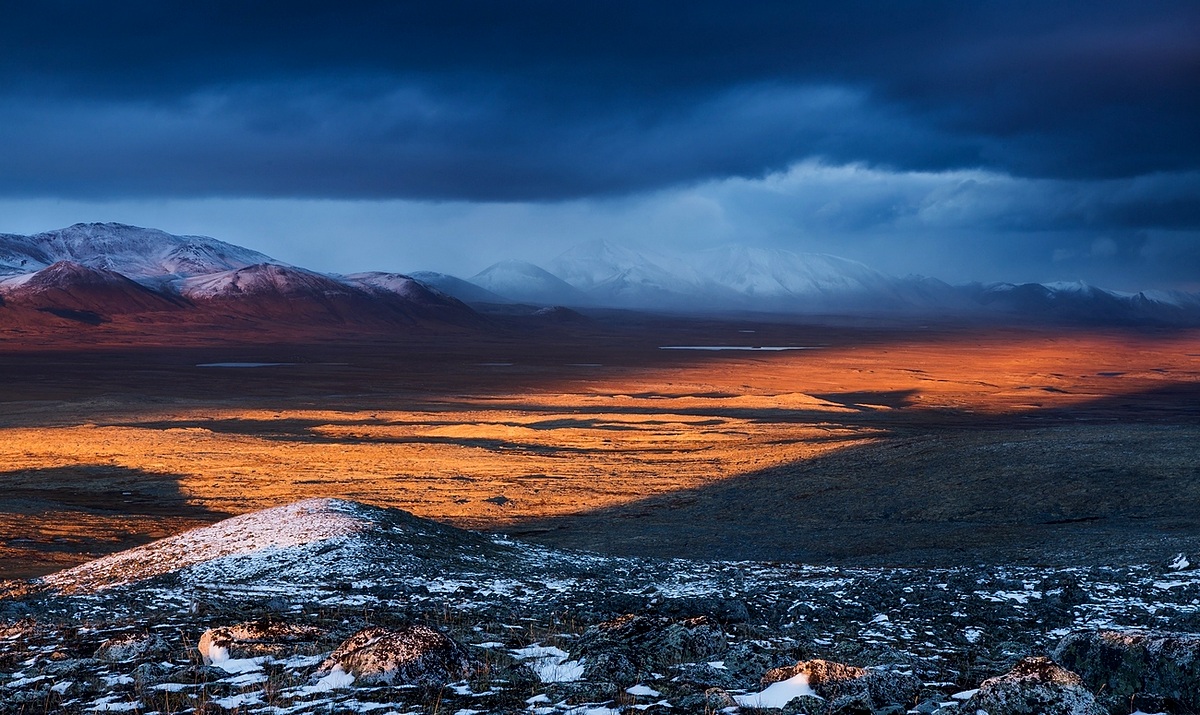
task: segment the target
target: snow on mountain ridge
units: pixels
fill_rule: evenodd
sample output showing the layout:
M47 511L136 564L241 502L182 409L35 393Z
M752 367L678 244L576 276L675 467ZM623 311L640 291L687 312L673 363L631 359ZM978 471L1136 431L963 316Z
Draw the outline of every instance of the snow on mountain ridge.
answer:
M826 294L841 292L862 292L889 291L891 282L897 280L856 261L825 254L796 253L780 249L766 249L736 245L711 249L697 256L700 271L709 281L747 296L772 298Z
M451 297L433 287L428 286L405 274L382 272L362 272L343 276L344 280L355 286L376 290L381 290L411 300L424 301L428 299L431 294L443 298Z
M679 258L656 253L635 250L601 239L576 246L561 254L549 264L550 272L583 291L589 291L618 280L654 285L669 290L685 290L696 282L697 277L691 267Z
M99 322L119 313L149 312L190 307L285 323L390 324L394 325L475 324L479 317L463 303L401 274L362 274L354 280L291 266L251 250L205 237L173 235L160 231L117 224L78 224L64 229L28 236L0 236L0 294L24 307L42 311L69 311ZM43 265L60 255L71 256Z
M513 303L512 299L499 295L480 286L452 275L430 271L417 271L409 274L410 277L428 287L435 289L466 303L479 303L500 304Z
M257 297L236 310L268 312L284 320L323 303L325 311L350 321L362 315L426 317L439 322L452 313L459 320L468 308L446 296L477 303L525 302L540 305L596 306L683 312L743 310L794 313L816 312L925 313L948 316L1004 313L1060 319L1097 321L1193 323L1200 321L1200 294L1152 289L1136 293L1105 290L1080 281L952 286L932 278L891 276L852 260L829 255L732 245L686 254L631 249L606 240L581 244L555 257L549 272L531 263L509 260L492 265L468 281L433 273L413 274L364 273L341 277L292 267L258 252L203 236L177 236L157 230L114 223L87 223L32 235L0 234L0 294L45 297L47 307L110 313L163 308L162 300L181 307L180 298L223 301L222 310L234 305L234 298ZM114 280L68 267L113 272L153 290L158 301Z
M550 265L554 274L589 294L597 304L634 308L802 310L845 298L896 305L905 302L901 294L913 292L906 283L921 282L921 278L901 279L888 276L859 262L824 254L807 254L781 250L729 245L690 254L648 253L601 240L574 247L555 258Z
M174 283L180 294L190 299L209 299L226 297L272 294L284 296L315 295L346 295L358 290L326 275L309 270L269 263L260 263L231 270L181 279Z
M474 311L462 301L447 293L404 274L381 272L366 272L342 276L343 281L371 293L394 299L399 297L408 307L435 312L445 318L467 319L475 316Z
M574 286L542 268L531 263L515 260L507 260L493 264L471 278L470 282L499 295L521 302L528 302L536 304L556 304L577 306L591 303L587 295Z
M66 260L56 262L36 272L0 279L0 293L6 300L44 310L61 310L91 312L102 306L106 314L149 312L177 309L182 304L177 299L146 287L115 271L87 266Z
M265 254L209 237L188 235L178 236L158 230L115 223L80 223L64 228L28 236L0 235L0 272L11 274L32 272L64 260L90 267L114 271L140 282L158 282L240 268L259 263L282 263Z

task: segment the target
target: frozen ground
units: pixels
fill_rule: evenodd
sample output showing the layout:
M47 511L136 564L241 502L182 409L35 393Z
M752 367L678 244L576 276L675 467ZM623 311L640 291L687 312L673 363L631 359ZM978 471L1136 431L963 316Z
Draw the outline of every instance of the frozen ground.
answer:
M0 610L0 712L216 712L263 713L352 712L392 713L589 712L688 711L705 684L720 683L745 709L776 702L781 691L804 692L805 682L764 689L757 681L766 668L814 657L912 672L926 682L926 697L948 703L1027 654L1044 652L1073 628L1138 627L1200 631L1200 574L1185 556L1165 553L1161 563L1129 568L1042 568L852 569L783 564L609 558L550 549L449 528L396 511L325 498L249 514L30 582L9 582ZM316 666L344 637L368 624L424 623L449 634L493 666L489 675L437 689L360 684L339 671L317 677ZM716 617L730 637L727 653L694 662L678 662L635 683L598 682L585 676L589 658L578 654L579 635L589 626L624 613ZM319 627L327 635L284 655L227 659L203 666L196 645L205 629L265 617ZM123 634L156 635L157 651L123 661L93 658L101 644Z

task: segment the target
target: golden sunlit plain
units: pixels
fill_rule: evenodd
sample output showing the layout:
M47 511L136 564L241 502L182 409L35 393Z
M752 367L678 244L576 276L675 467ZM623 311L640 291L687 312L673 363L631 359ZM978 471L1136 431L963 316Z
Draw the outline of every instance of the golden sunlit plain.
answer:
M905 525L972 525L973 539L1014 523L1102 525L1118 516L1097 500L1107 484L1054 495L1064 475L1120 465L1131 444L1144 451L1144 470L1164 478L1193 467L1184 447L1200 437L1191 408L1200 390L1200 336L1188 332L1141 333L1117 331L865 329L731 323L671 329L643 325L525 339L473 338L212 348L201 345L125 353L120 347L4 353L8 388L0 428L5 491L0 497L0 575L11 577L42 573L230 515L315 496L332 496L397 507L460 526L506 531L553 543L659 556L685 549L726 557L888 558L897 548L873 523L904 533ZM1041 503L1007 502L1001 490L1034 464L1050 469ZM803 527L827 541L823 551L763 551L762 542ZM707 345L805 347L787 352L662 350L662 346L696 344L701 335ZM936 545L940 537L923 533L904 537ZM742 490L735 501L719 496L728 487ZM869 491L900 478L879 495Z

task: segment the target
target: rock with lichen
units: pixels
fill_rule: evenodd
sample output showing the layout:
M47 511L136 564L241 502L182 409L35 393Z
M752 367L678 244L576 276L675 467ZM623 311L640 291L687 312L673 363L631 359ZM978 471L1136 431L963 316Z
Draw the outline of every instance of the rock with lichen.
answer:
M1059 666L1047 657L1036 656L1022 659L1006 674L985 680L977 691L966 703L967 712L985 712L989 715L1104 715L1105 711L1086 687L1078 675Z
M1080 675L1084 684L1091 690L1102 693L1103 700L1112 708L1127 704L1134 697L1180 704L1185 711L1200 711L1200 634L1170 633L1140 630L1120 631L1076 631L1063 638L1051 655L1056 662Z
M261 620L209 629L201 637L197 647L206 665L231 659L247 658L270 655L277 656L292 652L302 645L311 643L325 635L325 631L314 626L269 619Z
M354 634L335 649L318 668L318 674L326 674L338 670L365 682L380 682L395 685L403 684L436 685L469 678L481 670L481 666L462 645L436 630L423 625L414 625L400 628L369 627Z
M170 647L162 637L156 634L138 633L134 632L122 634L109 639L99 646L92 657L98 660L112 663L119 662L142 661L165 657L170 651Z
M728 648L727 636L719 624L707 616L678 619L660 616L626 614L587 629L571 652L572 656L584 660L586 679L622 683L632 683L654 671L667 669L678 664L717 656Z
M826 702L823 713L841 713L870 712L891 706L912 704L923 683L920 679L908 673L887 670L862 668L822 659L814 659L800 662L793 665L770 670L762 676L762 684L766 685L791 679L799 675L803 675L812 691ZM810 711L814 708L810 703L804 710Z

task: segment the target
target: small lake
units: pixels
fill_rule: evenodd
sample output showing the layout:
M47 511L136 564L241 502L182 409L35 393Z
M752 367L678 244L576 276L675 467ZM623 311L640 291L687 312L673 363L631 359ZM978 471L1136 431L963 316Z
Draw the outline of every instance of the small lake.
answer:
M660 346L659 349L668 350L718 351L762 351L766 352L800 350L809 350L820 349L822 346Z

